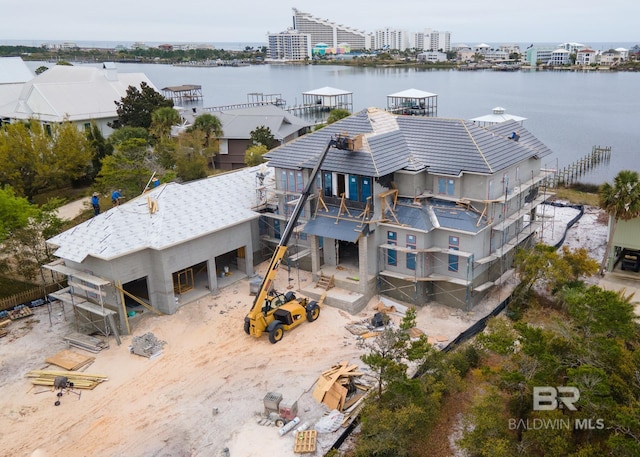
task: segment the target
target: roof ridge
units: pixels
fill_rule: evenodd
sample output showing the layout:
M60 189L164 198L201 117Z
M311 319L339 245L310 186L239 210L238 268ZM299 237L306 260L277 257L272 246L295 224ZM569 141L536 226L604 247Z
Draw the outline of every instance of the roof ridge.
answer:
M494 171L481 149L475 140L475 139L469 129L465 121L461 121L462 124L467 133L468 133L469 137L487 166L490 172L493 173Z

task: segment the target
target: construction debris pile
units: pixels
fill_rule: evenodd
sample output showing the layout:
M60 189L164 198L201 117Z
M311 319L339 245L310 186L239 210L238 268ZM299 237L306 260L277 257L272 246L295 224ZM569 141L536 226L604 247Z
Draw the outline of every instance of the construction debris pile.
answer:
M331 410L336 410L342 412L353 412L357 403L363 398L365 393L369 390L369 385L362 382L363 372L357 371L358 365L349 365L348 361L343 361L322 373L317 382L312 395L315 400L325 405Z
M5 337L8 333L8 327L11 322L21 319L26 317L33 316L33 312L29 306L23 305L19 305L10 310L0 311L0 337Z
M157 339L153 333L149 332L141 336L137 336L132 339L132 343L129 348L131 353L149 358L153 358L162 354L163 347L167 344L166 341L161 341Z

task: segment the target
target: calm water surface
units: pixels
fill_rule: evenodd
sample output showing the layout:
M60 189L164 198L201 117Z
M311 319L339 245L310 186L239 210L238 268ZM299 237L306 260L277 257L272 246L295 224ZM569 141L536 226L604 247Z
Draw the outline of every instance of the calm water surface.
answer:
M514 72L398 69L394 68L357 68L342 66L321 66L263 65L240 67L182 67L148 64L117 64L120 72L144 72L159 90L169 85L198 84L202 86L205 107L246 103L248 93L281 94L289 106L302 103L302 93L327 86L353 92L354 112L369 107L386 108L388 94L412 88L438 94L438 116L468 119L488 114L497 106L502 106L511 114L527 117L524 125L553 151L553 155L545 158L545 165L552 168L564 166L588 154L594 145L611 146L613 150L611 163L585 176L582 181L596 184L610 180L622 169L640 169L640 73L623 72L523 71Z

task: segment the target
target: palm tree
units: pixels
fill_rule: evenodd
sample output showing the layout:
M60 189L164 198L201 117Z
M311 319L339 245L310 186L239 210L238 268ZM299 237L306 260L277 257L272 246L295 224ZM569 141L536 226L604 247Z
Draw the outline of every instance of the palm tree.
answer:
M202 131L205 135L205 147L209 148L209 144L211 137L218 138L223 135L222 123L217 116L208 113L197 116L194 122L190 128L190 130L197 130Z
M638 172L629 170L621 170L614 179L614 184L604 183L599 190L599 206L608 213L612 223L608 241L600 268L600 275L604 273L611 250L618 221L622 219L626 221L640 216L640 184Z
M178 112L173 107L162 107L153 111L151 115L152 122L151 125L151 131L157 139L169 137L171 132L171 127L180 123L181 118Z

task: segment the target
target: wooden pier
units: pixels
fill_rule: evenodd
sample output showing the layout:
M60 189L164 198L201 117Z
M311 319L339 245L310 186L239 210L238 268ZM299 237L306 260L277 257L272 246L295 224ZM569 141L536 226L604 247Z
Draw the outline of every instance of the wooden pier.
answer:
M569 187L577 182L580 177L590 171L601 165L609 163L611 156L611 147L594 146L591 153L576 161L564 167L557 170L556 173L546 178L544 184L548 187L552 188L563 187Z

